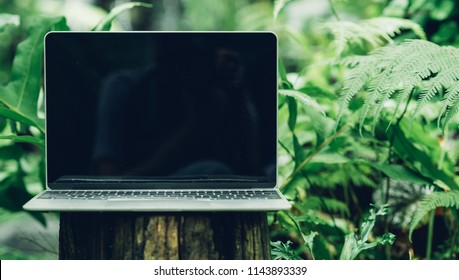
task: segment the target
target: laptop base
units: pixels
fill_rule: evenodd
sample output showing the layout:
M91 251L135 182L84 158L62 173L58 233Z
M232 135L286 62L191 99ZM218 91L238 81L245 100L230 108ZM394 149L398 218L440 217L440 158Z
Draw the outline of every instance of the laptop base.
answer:
M26 210L33 211L48 211L71 212L89 212L93 211L100 212L203 212L226 211L236 211L240 212L251 211L269 211L286 210L292 207L277 189L279 195L279 199L243 199L221 200L195 199L180 198L168 199L140 199L136 198L128 199L91 200L87 199L82 200L72 199L39 199L45 192L38 195L22 207Z

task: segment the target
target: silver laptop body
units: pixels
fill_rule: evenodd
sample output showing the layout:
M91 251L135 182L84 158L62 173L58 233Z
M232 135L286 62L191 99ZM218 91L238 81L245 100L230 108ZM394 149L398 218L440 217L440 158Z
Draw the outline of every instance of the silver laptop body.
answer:
M45 79L47 188L24 205L24 209L34 211L268 211L287 209L292 207L277 188L277 39L275 34L267 32L49 32L45 38Z

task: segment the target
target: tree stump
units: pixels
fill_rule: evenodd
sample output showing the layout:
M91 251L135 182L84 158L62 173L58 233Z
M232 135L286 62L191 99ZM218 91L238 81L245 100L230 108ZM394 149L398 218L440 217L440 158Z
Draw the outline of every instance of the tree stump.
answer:
M190 260L203 259L217 260L228 259L270 259L270 250L266 212L244 212L230 213L226 212L208 213L164 213L110 212L99 213L95 212L62 212L60 216L59 259L167 259L171 260L186 259Z

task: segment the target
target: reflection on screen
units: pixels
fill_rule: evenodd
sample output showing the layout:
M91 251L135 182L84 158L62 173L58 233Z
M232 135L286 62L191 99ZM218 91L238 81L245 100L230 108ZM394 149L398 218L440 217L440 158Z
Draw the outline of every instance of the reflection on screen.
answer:
M52 183L62 177L115 178L161 178L165 180L176 178L254 178L275 182L276 167L276 40L273 34L267 33L52 33L46 37L46 87L48 182Z

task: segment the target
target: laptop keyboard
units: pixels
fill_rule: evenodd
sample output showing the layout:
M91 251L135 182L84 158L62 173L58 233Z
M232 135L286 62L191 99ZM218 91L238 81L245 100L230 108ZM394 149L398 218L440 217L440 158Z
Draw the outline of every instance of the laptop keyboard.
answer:
M77 191L47 191L40 196L39 199L70 199L93 200L124 200L135 199L174 200L180 199L195 200L258 200L281 199L276 190L176 190L172 191L158 190L137 190L133 191L127 190L126 191L120 190L115 191L101 190L79 190Z

